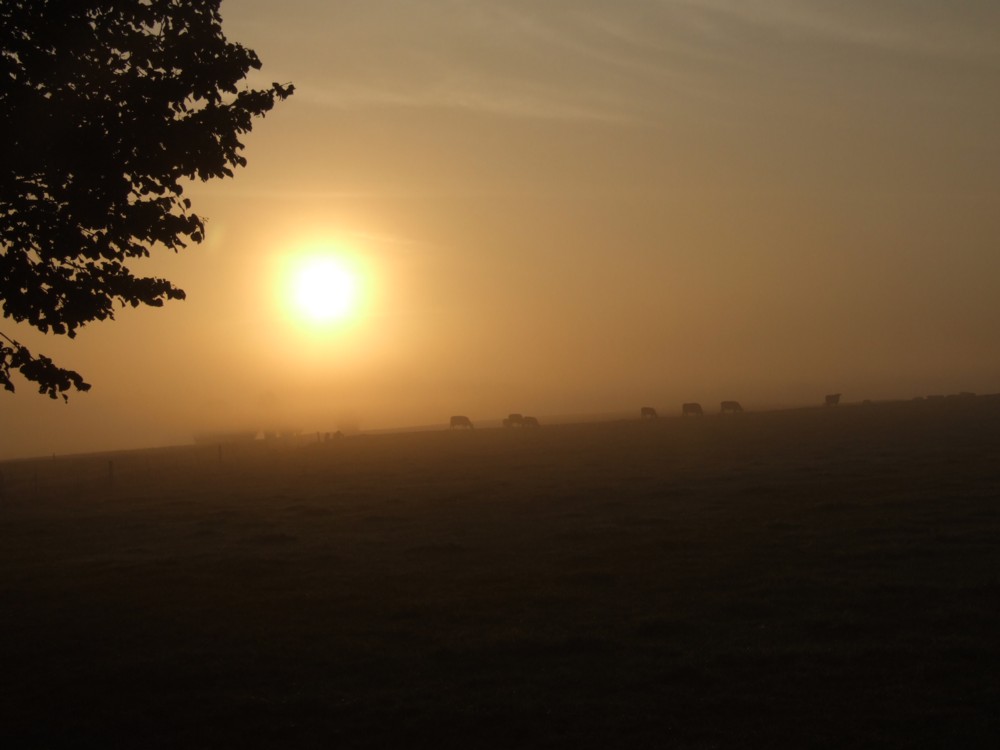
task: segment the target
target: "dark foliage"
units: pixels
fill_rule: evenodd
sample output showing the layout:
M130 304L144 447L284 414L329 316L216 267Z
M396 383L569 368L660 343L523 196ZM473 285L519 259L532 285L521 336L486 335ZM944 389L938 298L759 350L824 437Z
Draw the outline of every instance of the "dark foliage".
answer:
M166 299L184 299L184 292L166 279L138 276L128 266L129 259L147 257L153 248L177 250L204 239L204 224L183 195L182 180L232 176L234 167L246 165L239 136L251 130L252 122L294 91L290 84L255 90L240 85L250 70L262 65L253 51L226 40L221 28L220 0L5 0L0 6L0 250L0 306L4 317L40 330L72 337L86 323L113 318L116 306L162 305ZM0 382L6 390L14 391L11 375L15 370L52 398L89 387L80 375L30 351L10 337L0 334Z

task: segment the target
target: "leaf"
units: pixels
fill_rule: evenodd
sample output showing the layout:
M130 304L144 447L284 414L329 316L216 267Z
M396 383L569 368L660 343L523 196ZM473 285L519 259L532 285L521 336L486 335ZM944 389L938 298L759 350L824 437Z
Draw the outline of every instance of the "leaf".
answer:
M56 335L75 336L76 329L91 322L110 319L115 306L162 306L167 299L184 299L184 294L166 281L135 276L124 264L127 259L149 256L151 250L176 250L204 240L204 225L182 193L181 179L228 177L246 163L239 135L248 131L254 121L295 90L290 84L237 92L240 84L261 63L253 51L227 40L222 29L219 0L151 0L147 2L59 2L40 0L9 0L0 5L0 136L5 148L0 170L0 304L4 317ZM51 397L90 388L77 373L59 367L4 337L8 344L0 348L0 384L13 391L10 372L17 371Z

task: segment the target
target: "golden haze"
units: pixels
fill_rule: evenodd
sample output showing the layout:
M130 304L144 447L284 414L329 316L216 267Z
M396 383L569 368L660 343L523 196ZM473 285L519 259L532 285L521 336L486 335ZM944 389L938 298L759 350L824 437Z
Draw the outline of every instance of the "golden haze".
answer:
M208 240L178 256L156 256L146 265L187 289L189 300L157 310L123 310L115 322L92 326L71 342L16 332L25 342L83 372L95 388L64 405L33 395L26 384L4 402L3 457L187 442L196 431L254 428L273 423L304 431L442 424L452 412L494 420L512 411L549 415L630 412L647 403L671 413L683 401L740 400L748 409L816 403L829 391L856 400L1000 389L1000 308L994 280L1000 278L997 125L1000 120L1000 8L973 1L945 14L907 4L784 2L462 3L433 14L401 1L356 4L243 0L222 6L227 34L259 52L265 80L294 81L298 93L256 125L246 142L249 165L232 180L190 186L194 206L208 218ZM290 321L281 259L329 242L358 266L357 306L329 327Z

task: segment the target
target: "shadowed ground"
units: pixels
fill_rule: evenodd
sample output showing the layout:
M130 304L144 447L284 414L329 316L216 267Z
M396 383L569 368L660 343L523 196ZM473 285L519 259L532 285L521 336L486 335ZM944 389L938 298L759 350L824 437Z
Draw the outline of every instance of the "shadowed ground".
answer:
M4 464L0 516L0 608L3 624L0 740L36 747L372 747L862 747L997 747L1000 694L1000 399L982 397L689 419L369 436L313 445L200 447Z

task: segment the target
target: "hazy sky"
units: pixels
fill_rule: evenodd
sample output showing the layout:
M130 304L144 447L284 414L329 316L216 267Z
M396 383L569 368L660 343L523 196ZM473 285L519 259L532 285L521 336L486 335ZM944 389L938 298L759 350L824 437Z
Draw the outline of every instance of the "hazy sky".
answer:
M455 412L486 421L513 411L544 415L632 411L649 404L670 413L692 399L715 411L721 399L739 399L747 409L816 403L828 392L843 392L846 401L1000 389L1000 5L993 0L419 0L226 0L222 10L227 36L256 50L265 64L258 82L294 82L297 94L260 121L246 141L249 164L235 179L194 185L189 195L208 222L208 240L176 257L162 252L144 267L177 281L190 297L159 309L123 310L114 322L93 324L72 341L33 336L4 321L3 328L86 376L94 390L53 403L22 382L15 396L3 394L0 457L188 442L195 431L273 425L309 431L444 423ZM336 248L364 279L353 316L328 329L307 325L293 311L285 274L303 251Z

